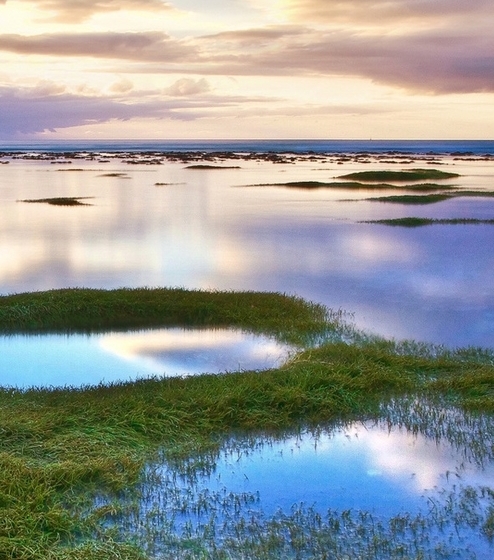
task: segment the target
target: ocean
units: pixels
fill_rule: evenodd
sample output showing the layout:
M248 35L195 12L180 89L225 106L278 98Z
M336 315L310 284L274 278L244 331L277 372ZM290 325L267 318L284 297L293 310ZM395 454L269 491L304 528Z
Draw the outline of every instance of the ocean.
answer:
M253 140L88 140L38 141L0 141L0 151L44 151L55 152L78 151L101 151L105 152L128 151L158 151L162 152L177 151L193 151L214 152L219 151L273 153L358 153L363 152L376 153L397 152L409 154L466 154L479 155L494 154L494 140L315 140L297 139L291 140L283 139Z

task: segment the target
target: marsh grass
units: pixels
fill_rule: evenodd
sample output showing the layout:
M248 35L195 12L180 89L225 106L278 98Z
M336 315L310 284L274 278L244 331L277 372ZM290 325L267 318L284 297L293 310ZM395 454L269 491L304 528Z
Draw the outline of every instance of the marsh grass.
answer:
M3 332L91 331L97 329L167 326L233 326L270 335L299 346L301 351L281 367L263 372L238 372L182 378L157 378L79 388L15 390L0 389L0 557L39 560L122 558L144 559L143 546L132 544L132 534L123 539L104 521L118 513L111 501L101 508L93 506L98 495L116 496L137 488L146 464L159 452L173 464L215 454L232 431L272 433L359 417L380 417L384 404L410 395L418 399L435 397L479 414L494 414L494 361L491 353L479 350L451 352L423 345L401 344L356 334L343 324L342 313L332 313L321 306L278 294L246 292L207 292L176 289L124 289L114 291L71 289L0 297L0 327ZM170 532L170 551L164 558L236 558L240 549L245 558L305 557L297 552L301 546L321 546L315 557L322 558L331 540L340 538L333 519L318 532L312 529L311 514L308 518L307 533L297 531L301 517L297 513L292 520L269 520L264 524L239 520L247 529L226 548L213 544L205 549L206 536L218 528L208 523L198 537L190 526L180 538ZM363 550L355 557L348 539L328 558L380 557L380 547L372 557Z
M185 169L200 170L208 170L235 169L239 169L242 167L238 166L225 166L221 165L201 164L195 164L187 166L186 165Z
M273 293L199 291L182 289L149 288L111 290L83 289L65 289L14 295L0 297L0 332L43 332L62 331L66 332L174 326L192 326L236 327L255 333L269 334L284 342L295 344L307 344L310 339L317 340L345 328L342 311L328 311L324 306L307 302L299 298Z
M304 189L308 190L329 188L330 189L368 190L411 190L419 192L433 192L439 190L452 190L458 187L450 185L443 185L435 183L424 183L414 184L396 185L389 183L368 183L356 181L335 181L331 182L311 181L295 181L293 182L246 185L252 187L262 187L271 186L298 189Z
M441 180L456 178L460 176L459 174L433 169L414 168L414 169L398 171L385 170L371 171L365 171L347 174L339 177L345 179L356 180L366 182L384 182L391 181L395 182Z
M51 197L53 198L30 199L19 200L18 202L33 203L45 203L50 205L61 206L88 206L91 204L81 202L81 200L89 199L94 197Z
M360 222L361 223L379 224L391 226L410 227L417 227L433 225L494 225L494 219L457 218L445 219L436 219L413 217L402 217L404 218L388 219L364 221Z
M453 195L436 193L437 194L419 195L397 195L378 197L367 199L372 202L397 203L402 204L422 205L438 203L447 200L453 197Z
M404 511L388 517L366 510L324 510L302 503L295 503L290 510L267 515L257 492L233 492L220 484L208 485L208 479L215 477L214 466L219 454L207 451L191 462L187 460L171 464L164 461L150 464L136 492L113 502L100 503L101 511L107 511L106 521L119 535L139 535L138 540L152 556L165 552L179 558L187 549L184 543L195 544L195 558L234 558L241 554L249 558L459 558L474 557L479 540L485 540L487 548L492 534L492 508L494 504L494 491L484 486L474 487L459 483L451 488L427 491L423 498L423 508L412 514ZM481 466L493 461L493 419L466 413L440 402L405 398L387 403L380 412L382 416L375 424L403 427L415 434L419 433L439 443L446 439L458 451L463 461ZM234 436L222 446L222 461L235 467L238 461L253 450L261 451L273 441L282 441L293 434L265 434L250 437ZM326 429L319 427L313 433L314 445ZM337 423L328 428L329 435L339 427ZM297 439L306 437L297 432Z
M395 195L370 198L365 200L376 202L384 202L406 204L430 204L440 202L454 198L465 197L477 197L490 198L494 196L494 192L488 191L457 190L457 191L449 193L436 193L424 195Z

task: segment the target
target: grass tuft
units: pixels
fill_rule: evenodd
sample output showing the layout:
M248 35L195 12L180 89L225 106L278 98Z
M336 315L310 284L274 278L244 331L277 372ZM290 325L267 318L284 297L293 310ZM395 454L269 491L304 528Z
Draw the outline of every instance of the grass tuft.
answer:
M410 170L396 171L385 170L375 171L365 171L347 174L340 177L340 178L368 182L383 182L390 181L395 182L441 180L460 177L459 174L432 169L427 169L415 168Z
M79 202L84 199L92 198L94 197L54 197L52 198L30 199L20 200L17 202L34 203L44 203L57 206L87 206L90 204Z
M404 218L388 219L364 221L360 222L361 223L381 224L382 225L406 227L418 227L432 225L494 225L494 219L457 218L445 219L436 219L413 217L402 217Z

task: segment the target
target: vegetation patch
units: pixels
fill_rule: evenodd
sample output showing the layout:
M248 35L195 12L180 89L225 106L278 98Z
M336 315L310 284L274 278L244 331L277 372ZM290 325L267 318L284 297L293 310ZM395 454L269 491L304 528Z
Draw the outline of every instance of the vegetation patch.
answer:
M393 181L393 182L442 180L459 177L459 174L432 169L415 168L410 170L396 171L385 170L377 171L365 171L347 174L339 177L339 178L369 182L382 182Z
M35 560L94 560L104 558L146 559L145 550L115 535L107 521L119 513L112 501L98 507L96 497L104 494L116 496L137 488L145 465L160 451L167 461L187 463L215 451L231 433L272 433L352 418L380 417L385 403L407 397L439 401L447 403L483 414L494 414L494 355L480 350L451 351L412 343L399 343L363 336L344 324L340 313L333 313L319 305L279 294L247 292L210 292L175 289L141 289L101 290L69 289L0 297L0 329L5 333L116 329L161 326L232 326L276 336L280 340L299 345L301 351L282 367L262 372L243 372L182 378L158 378L80 388L15 390L11 388L0 389L0 506L3 520L0 524L0 550L2 557ZM246 531L240 544L245 558L281 558L285 552L274 544L285 534L296 543L297 513L279 532L276 518L269 532ZM204 550L204 541L191 535L170 542L172 558L227 558L226 553ZM274 556L255 547L263 535L271 540ZM330 526L320 534L323 540L342 532ZM340 555L341 559L351 556L351 541ZM302 524L310 532L314 529L310 516Z
M80 201L92 198L94 197L54 197L52 198L30 199L20 200L17 202L34 203L44 203L57 206L89 206L90 204Z
M450 199L453 195L439 194L419 195L397 195L378 197L367 199L372 202L379 202L403 204L422 205L428 204L432 204Z
M330 312L323 306L306 302L299 298L273 293L199 291L192 290L160 288L156 289L136 288L115 290L79 289L65 289L12 295L0 297L0 332L20 332L87 331L117 329L132 329L149 327L188 326L235 327L257 333L265 333L292 344L307 344L309 339L317 339L326 335L328 328L333 331L342 327L341 314Z
M390 219L363 221L359 223L369 223L393 226L412 227L416 227L432 225L452 225L463 224L467 225L476 224L482 225L480 224L494 225L494 219L457 218L445 219L435 219L415 217L404 217L402 218Z
M356 181L336 181L332 182L310 181L295 181L283 183L274 183L247 185L253 187L263 187L270 186L309 190L314 189L327 189L374 190L410 190L422 192L433 192L439 190L456 190L456 186L433 183L408 184L404 185L396 185L389 183L367 183Z
M195 165L190 165L185 167L185 169L207 170L224 169L239 169L242 167L238 166L224 166L205 164L193 164Z
M424 195L395 195L379 197L376 197L365 199L374 202L384 202L404 204L431 204L454 198L465 197L481 197L490 198L494 196L494 192L488 191L466 191L457 191L453 193L435 193Z

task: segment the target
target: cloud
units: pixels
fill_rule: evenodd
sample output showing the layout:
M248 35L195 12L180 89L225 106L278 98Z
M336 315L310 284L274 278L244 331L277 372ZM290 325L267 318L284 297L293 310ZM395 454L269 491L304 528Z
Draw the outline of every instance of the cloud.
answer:
M125 100L109 96L76 94L69 92L64 88L48 82L41 82L38 86L30 88L0 87L0 138L10 138L24 134L33 134L45 131L117 120L126 121L132 119L167 119L189 121L209 116L218 116L217 109L235 107L253 102L269 102L273 99L242 96L231 96L198 95L199 91L190 97L184 96L173 98L160 96L159 92L133 92L133 97ZM202 83L206 80L190 81L206 89Z
M162 0L23 0L35 5L40 9L53 15L47 19L58 22L75 24L80 23L88 19L95 14L116 11L130 10L137 11L168 11L173 9L169 3Z
M122 103L111 98L72 94L64 91L50 90L45 83L42 87L30 88L0 88L0 130L3 137L11 137L19 134L28 134L99 122L104 122L116 119L125 120L137 117L163 117L172 111L173 107L160 102L130 103Z
M173 83L173 84L164 90L164 93L171 96L178 96L180 97L200 94L208 92L210 90L210 86L206 79L202 78L197 81L189 78L182 78Z
M56 57L88 57L129 61L129 64L115 68L115 72L153 73L160 74L173 73L203 75L254 76L306 76L310 75L360 77L379 83L403 88L411 92L432 93L459 93L494 92L494 34L483 28L472 30L458 26L450 26L443 29L412 29L406 33L359 32L349 29L327 30L296 26L272 26L227 32L179 40L160 32L114 33L47 34L28 36L10 34L0 36L0 49L20 54L44 55ZM168 94L174 96L185 96L207 92L207 82L183 79L170 87Z
M194 54L193 48L160 32L131 33L101 32L97 33L63 34L47 34L28 36L13 34L0 35L0 49L20 54L46 55L60 57L74 56L79 57L91 57L115 59L137 60L170 62L179 61Z
M330 24L345 22L360 23L367 25L387 25L391 21L410 21L427 23L432 20L443 22L448 19L479 14L492 13L493 9L491 0L440 0L299 0L282 0L281 5L284 12L287 16L297 21L307 21Z
M130 92L133 88L134 87L133 83L129 80L125 78L124 78L116 82L109 87L110 91L114 93L120 94L124 94Z
M307 30L295 34L292 29L285 35L282 27L271 31L271 42L264 44L260 42L255 43L255 52L243 48L247 36L255 37L255 30L226 33L228 49L220 49L217 45L214 53L207 58L206 54L212 37L204 37L195 44L202 53L202 74L212 73L232 75L297 75L301 76L314 75L363 77L376 82L402 87L411 91L430 93L485 92L494 92L494 56L488 53L494 52L494 38L493 34L469 33L455 29L439 31L428 30L403 34L360 33L348 30L326 31ZM221 41L224 35L217 35L215 41ZM204 46L199 42L204 39Z

